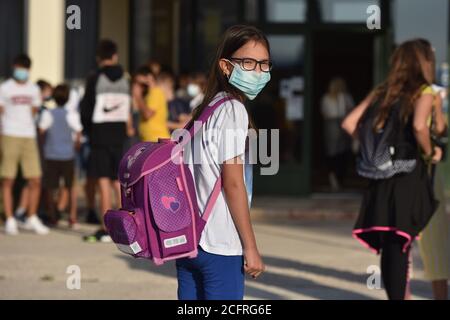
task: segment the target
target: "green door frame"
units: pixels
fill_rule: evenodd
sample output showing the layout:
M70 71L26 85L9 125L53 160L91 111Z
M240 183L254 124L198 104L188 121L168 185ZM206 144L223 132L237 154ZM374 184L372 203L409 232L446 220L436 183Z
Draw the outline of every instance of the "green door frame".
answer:
M313 49L314 33L318 31L337 30L344 32L363 33L375 35L374 54L374 83L379 83L384 77L387 71L388 61L393 40L390 13L390 4L388 0L380 0L382 30L370 30L362 23L323 23L319 21L317 0L307 0L308 9L305 23L268 23L266 19L266 8L265 1L261 1L259 7L258 27L262 29L266 34L283 35L305 35L305 67L304 74L305 84L304 117L302 147L303 162L296 164L281 164L278 174L274 176L262 176L255 174L254 182L255 194L264 195L307 196L311 194L311 175L312 123L312 94L313 72L312 68L314 60Z
M441 164L442 172L443 172L444 184L447 197L449 197L450 195L450 156L447 156L447 159ZM450 18L448 24L449 35L449 39L447 39L447 45L448 49L447 56L447 61L450 61ZM447 152L450 151L450 140L447 146ZM447 113L447 117L450 118L450 110L448 115ZM450 5L449 7L449 15L450 13ZM449 88L446 89L449 90ZM447 99L449 99L448 96Z

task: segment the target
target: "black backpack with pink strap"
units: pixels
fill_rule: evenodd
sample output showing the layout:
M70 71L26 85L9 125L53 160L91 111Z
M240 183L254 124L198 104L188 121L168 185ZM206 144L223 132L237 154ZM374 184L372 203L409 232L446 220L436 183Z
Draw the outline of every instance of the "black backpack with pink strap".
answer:
M412 172L416 166L418 157L418 147L413 133L412 122L412 116L406 124L401 118L400 113L401 102L399 99L392 107L382 129L375 129L374 123L381 104L379 100L368 107L358 123L357 132L361 147L359 156L357 162L357 171L360 176L371 179L387 179L392 177L397 174Z

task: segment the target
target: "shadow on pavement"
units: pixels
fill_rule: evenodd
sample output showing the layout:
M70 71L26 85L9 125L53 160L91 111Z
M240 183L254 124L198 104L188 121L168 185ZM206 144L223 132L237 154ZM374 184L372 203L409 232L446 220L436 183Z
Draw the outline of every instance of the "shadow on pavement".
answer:
M288 291L310 297L316 299L335 299L344 300L351 299L362 300L373 299L372 297L346 289L337 288L321 284L302 277L296 277L270 272L270 265L283 268L295 268L301 270L315 272L322 275L332 276L341 279L350 279L354 282L365 281L364 276L355 274L348 272L342 272L338 270L311 265L308 265L286 259L264 256L263 259L268 267L269 271L265 272L257 282L261 285L266 285L279 288ZM134 259L124 255L116 255L117 258L122 259L127 262L131 269L146 271L167 277L176 278L176 268L173 262L157 267L147 260ZM279 294L271 292L270 289L265 290L260 288L255 288L251 286L246 286L246 295L261 299L271 299L278 300L287 298Z

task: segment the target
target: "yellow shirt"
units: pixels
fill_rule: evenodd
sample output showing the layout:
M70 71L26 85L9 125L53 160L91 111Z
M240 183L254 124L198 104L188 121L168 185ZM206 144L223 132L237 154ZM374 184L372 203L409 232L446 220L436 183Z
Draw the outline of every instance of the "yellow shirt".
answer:
M433 86L425 85L422 87L422 91L421 93L422 95L427 94L432 94L434 97L436 94L436 93L432 87Z
M434 89L431 86L423 85L421 95L430 94L434 97L435 97L436 93ZM428 127L431 127L432 120L432 116L430 116L427 121Z
M169 130L167 126L168 116L168 106L167 101L163 92L160 88L156 87L151 89L149 94L146 99L147 107L151 110L155 112L152 117L145 121L146 120L141 119L139 126L139 130L142 141L151 142L157 142L159 138L170 138Z

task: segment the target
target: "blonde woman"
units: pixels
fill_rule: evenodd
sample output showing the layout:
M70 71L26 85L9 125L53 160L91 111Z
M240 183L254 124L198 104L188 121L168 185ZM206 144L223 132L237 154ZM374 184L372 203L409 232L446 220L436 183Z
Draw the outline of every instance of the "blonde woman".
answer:
M324 119L324 142L325 152L329 169L329 182L332 190L337 191L340 189L345 172L345 166L346 164L345 157L351 146L351 140L341 128L341 123L346 116L351 110L354 105L353 97L347 92L346 83L342 78L336 77L330 81L328 92L323 97L321 103L321 113Z

